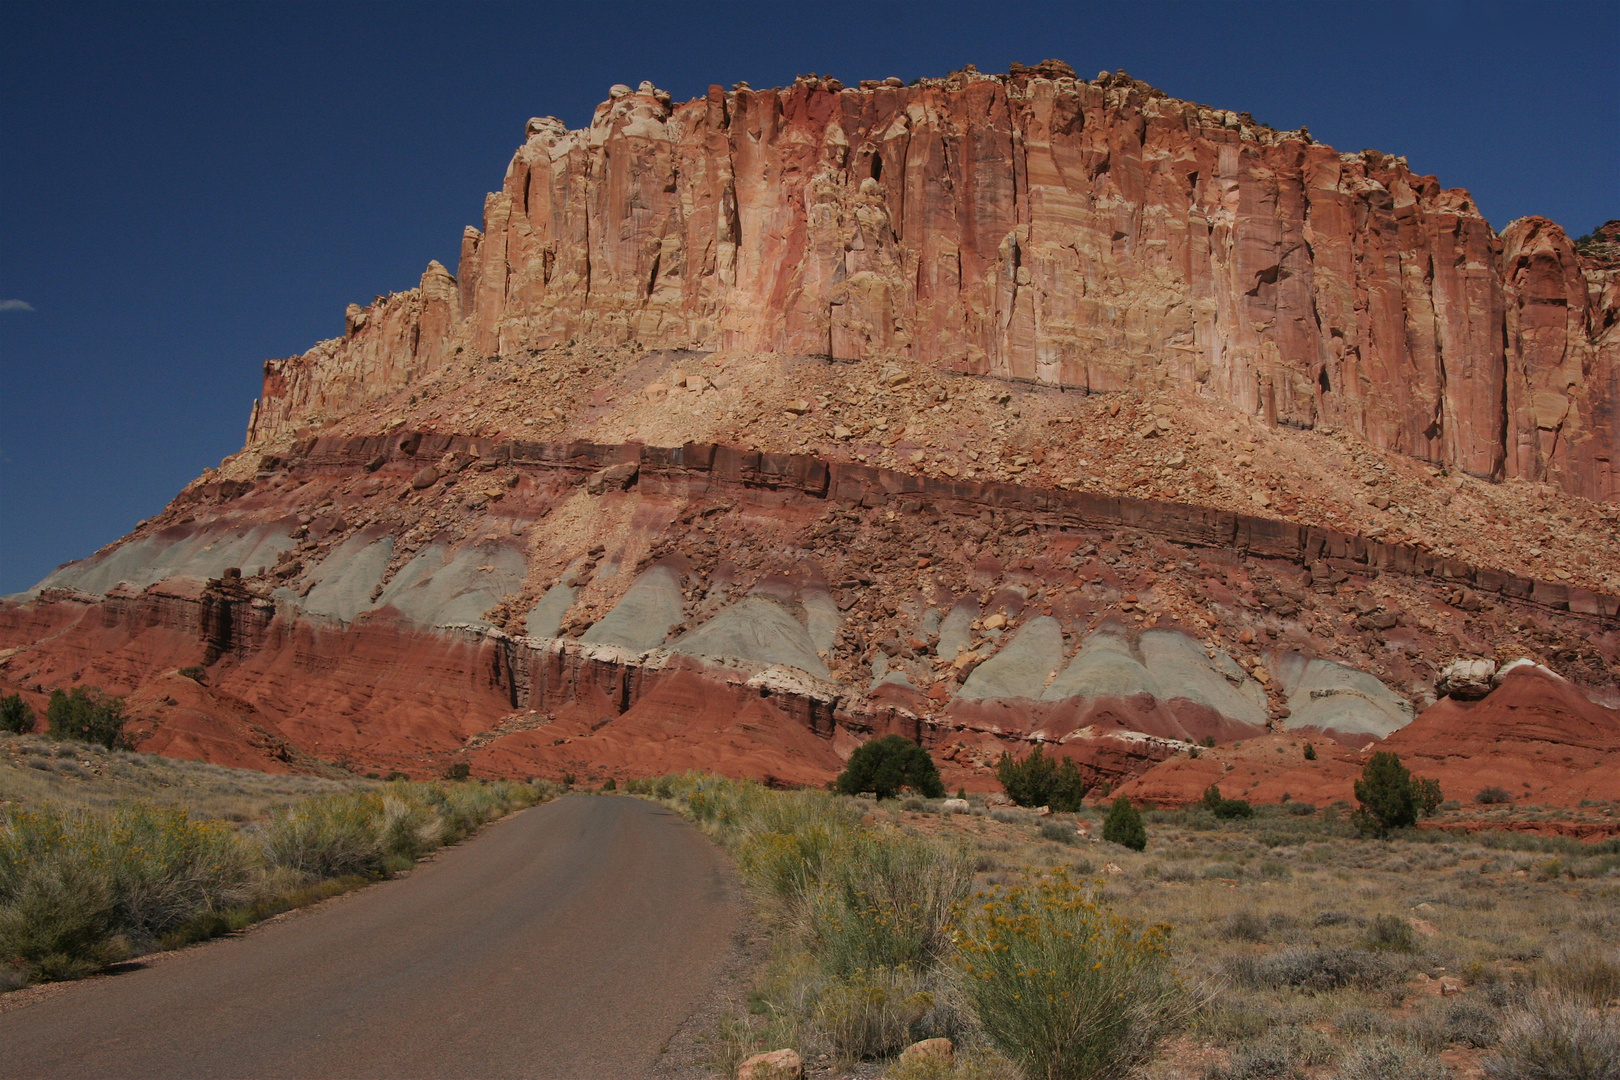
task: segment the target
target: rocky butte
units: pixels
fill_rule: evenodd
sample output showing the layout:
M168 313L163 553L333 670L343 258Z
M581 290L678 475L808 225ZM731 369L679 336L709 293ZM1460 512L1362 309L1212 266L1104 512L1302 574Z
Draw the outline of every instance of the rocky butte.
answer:
M586 130L535 118L452 273L431 262L418 287L347 308L344 335L267 366L244 447L124 539L0 604L0 682L31 695L82 682L129 695L144 749L259 767L436 773L463 759L478 773L627 776L696 767L818 784L866 737L897 730L928 744L951 785L988 788L997 756L1041 741L1111 783L1133 782L1163 801L1196 797L1220 760L1258 796L1285 782L1263 750L1314 739L1325 748L1310 771L1290 754L1285 790L1336 798L1369 746L1398 743L1466 784L1511 774L1544 804L1620 798L1620 480L1615 471L1620 292L1615 223L1577 245L1553 222L1532 216L1494 232L1467 196L1381 152L1344 153L1237 113L1176 100L1120 72L1086 80L1054 60L997 76L966 70L912 84L805 77L786 89L721 88L681 105L650 85L613 87ZM1468 686L1443 675L1456 658L1489 662ZM1188 751L1211 736L1233 760Z

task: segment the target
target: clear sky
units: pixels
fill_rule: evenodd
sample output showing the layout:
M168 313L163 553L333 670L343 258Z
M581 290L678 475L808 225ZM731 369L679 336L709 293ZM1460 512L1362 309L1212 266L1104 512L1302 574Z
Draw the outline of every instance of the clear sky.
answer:
M345 304L413 286L431 257L454 269L462 227L476 223L531 115L554 115L582 127L611 84L649 79L684 101L713 83L776 86L810 71L843 79L938 76L971 62L987 72L1058 57L1085 75L1122 68L1178 97L1241 111L1347 150L1378 147L1473 193L1493 226L1541 212L1579 236L1620 210L1620 4L1324 3L839 3L301 4L22 3L0 3L0 594L29 587L59 563L88 555L158 510L191 478L239 448L264 359L292 355L341 332Z

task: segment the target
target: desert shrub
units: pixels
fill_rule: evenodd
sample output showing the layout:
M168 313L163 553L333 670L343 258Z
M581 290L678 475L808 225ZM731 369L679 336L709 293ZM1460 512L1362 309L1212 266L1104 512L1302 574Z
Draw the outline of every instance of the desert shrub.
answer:
M882 835L863 830L842 842L823 871L822 883L810 897L807 920L811 946L820 966L830 974L844 975L884 968L908 968L922 972L940 963L949 951L956 907L972 885L972 861L966 852L913 838Z
M1317 760L1317 751L1312 743L1308 742L1304 744L1303 754L1304 760L1313 761Z
M1400 916L1381 914L1376 916L1368 928L1364 940L1365 947L1372 950L1408 953L1414 953L1419 949L1412 926Z
M29 978L45 981L77 978L94 972L127 954L127 945L115 938L115 910L109 882L81 853L62 853L44 866L38 867L7 888L0 904L0 960Z
M1620 950L1597 948L1589 945L1582 947L1565 946L1551 953L1537 975L1538 984L1591 1007L1600 1008L1613 1000L1620 999Z
M1205 791L1200 801L1202 807L1217 818L1227 820L1253 817L1254 812L1252 805L1245 800L1224 798L1221 793L1217 784L1212 784Z
M1386 959L1364 949L1301 947L1288 948L1263 956L1238 956L1227 959L1222 965L1224 973L1235 983L1253 989L1273 990L1288 987L1311 993L1325 993L1353 986L1372 991L1388 986L1399 979L1401 972Z
M1432 778L1416 778L1414 782L1414 798L1421 817L1430 817L1446 803L1438 781Z
M1495 1010L1475 1002L1457 1001L1447 1006L1442 1017L1442 1028L1446 1041L1476 1048L1487 1048L1495 1043L1499 1026L1499 1019Z
M1181 1018L1180 993L1169 971L1168 926L1150 926L1113 914L1101 900L1077 886L1060 870L990 896L967 913L961 929L959 964L965 993L989 1039L1031 1080L1072 1080L1121 1076L1150 1057L1154 1048Z
M1413 778L1396 754L1388 752L1375 752L1364 767L1362 779L1355 782L1355 793L1360 806L1353 819L1358 830L1364 835L1387 837L1393 830L1413 826L1420 815L1428 816L1442 802L1438 781Z
M133 804L106 811L11 810L0 819L0 961L19 964L36 979L74 978L96 970L135 947L144 948L197 914L238 904L249 895L251 864L249 853L227 825L193 821L185 810Z
M1226 920L1221 930L1221 936L1227 940L1252 942L1257 943L1265 940L1268 928L1267 921L1251 910L1245 908L1235 913Z
M868 741L855 750L837 781L837 789L847 795L870 791L876 793L880 799L893 797L904 787L930 798L943 797L944 789L935 765L925 749L903 736L893 734L880 739Z
M860 809L823 791L772 792L755 783L688 774L656 783L704 829L734 851L745 880L768 901L766 908L782 948L749 1007L762 1021L722 1039L715 1059L723 1072L767 1034L777 1045L822 1046L843 1062L889 1054L922 1036L960 1033L966 1020L936 989L941 963L951 950L957 909L971 885L974 860L965 850L862 825Z
M1262 859L1258 867L1258 873L1260 877L1271 880L1288 880L1292 875L1292 871L1285 861L1278 859Z
M1620 1080L1620 1012L1590 1010L1581 1003L1560 995L1538 994L1522 1008L1513 1010L1502 1020L1496 1053L1482 1062L1487 1080Z
M774 793L754 783L690 775L672 780L671 793L701 825L737 853L739 867L752 884L780 904L784 921L801 936L820 968L833 976L881 968L907 967L922 970L936 964L948 949L954 908L970 887L974 861L965 850L863 827L855 807L821 792Z
M969 1047L948 1059L938 1055L916 1056L899 1060L884 1073L885 1080L1016 1080L1017 1075L1011 1064L1000 1055L982 1047Z
M1140 813L1131 804L1128 798L1122 796L1113 802L1103 828L1103 839L1139 851L1145 850L1147 841L1146 829Z
M1204 1075L1207 1080L1290 1080L1299 1075L1299 1067L1323 1064L1333 1059L1333 1045L1320 1033L1310 1028L1291 1025L1279 1026L1272 1024L1259 1037L1247 1040L1233 1052L1227 1065L1208 1068Z
M1448 1045L1443 1019L1436 1009L1420 1009L1402 1019L1392 1027L1402 1041L1430 1055L1438 1055Z
M1204 1071L1205 1080L1291 1080L1296 1074L1294 1057L1289 1047L1279 1040L1267 1038L1239 1046L1225 1066L1214 1066Z
M1071 845L1077 841L1077 833L1073 827L1060 822L1050 821L1045 821L1040 824L1039 834L1043 839Z
M1045 756L1041 746L1037 745L1029 755L1020 761L1005 752L997 764L997 777L1007 795L1016 805L1029 807L1048 806L1059 812L1076 812L1081 808L1086 789L1083 779L1072 761L1066 758L1056 759Z
M16 734L32 733L35 723L35 714L33 709L17 692L0 698L0 730Z
M384 851L379 830L383 810L381 795L367 794L313 798L274 817L264 836L265 855L271 865L287 868L311 879L349 875L368 876L382 872Z
M125 719L123 698L104 696L99 689L76 686L71 691L55 690L51 695L47 709L48 732L52 738L69 739L101 745L109 749L129 749L122 730Z
M1201 1008L1193 1014L1191 1023L1197 1033L1223 1045L1258 1039L1282 1023L1281 1013L1276 1004L1263 996L1248 993L1226 984L1216 993L1210 993Z
M470 777L470 763L463 761L457 761L448 765L443 774L445 779L453 781L464 781Z
M1364 1007L1354 1006L1340 1012L1334 1022L1336 1028L1341 1034L1352 1035L1363 1035L1381 1033L1386 1027L1384 1019L1380 1014Z
M1354 1049L1341 1060L1337 1074L1338 1080L1447 1080L1448 1070L1437 1058L1397 1041L1381 1038L1369 1044Z
M459 783L447 788L436 784L397 782L375 791L332 795L308 799L275 815L262 835L265 862L311 879L381 875L405 866L425 852L462 839L483 824L507 812L550 796L556 789L550 784L522 785L499 780L492 783Z
M838 849L849 843L859 827L859 819L851 809L817 792L783 793L758 805L733 845L743 873L770 896L792 904L802 902L819 885Z
M1486 805L1511 803L1512 795L1504 788L1492 785L1481 789L1475 796L1475 802Z

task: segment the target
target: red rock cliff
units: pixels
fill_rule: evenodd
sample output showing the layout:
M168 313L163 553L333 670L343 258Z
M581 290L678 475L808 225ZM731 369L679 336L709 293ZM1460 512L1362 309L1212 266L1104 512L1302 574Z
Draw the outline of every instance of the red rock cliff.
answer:
M348 312L347 334L294 359L269 362L248 445L267 448L318 429L368 396L397 389L450 355L511 353L576 339L688 348L817 354L850 361L905 356L955 370L1096 391L1173 386L1287 425L1350 427L1374 445L1487 476L1546 479L1594 500L1620 497L1614 466L1618 289L1612 272L1584 264L1558 225L1529 217L1496 236L1468 197L1376 150L1344 155L1300 132L1275 132L1242 115L1176 100L1122 74L1084 81L1056 61L994 77L969 70L907 86L803 78L787 89L722 91L679 105L650 85L615 88L584 131L550 118L531 120L500 191L487 196L483 231L466 230L458 278L432 263L418 288Z

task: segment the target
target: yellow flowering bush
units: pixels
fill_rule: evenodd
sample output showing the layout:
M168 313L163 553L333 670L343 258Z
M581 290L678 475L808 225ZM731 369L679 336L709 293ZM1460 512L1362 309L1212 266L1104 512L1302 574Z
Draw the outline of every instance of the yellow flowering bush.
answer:
M1103 1080L1122 1076L1147 1059L1178 1017L1182 996L1169 968L1168 926L1147 924L1112 913L1095 892L1073 882L1061 868L1023 885L983 895L961 915L956 962L964 991L987 1035L1029 1080Z
M0 816L0 962L23 965L38 977L59 978L85 974L136 948L149 947L156 939L198 915L243 902L251 891L254 856L228 825L192 819L185 810L136 803L101 812L11 809Z

